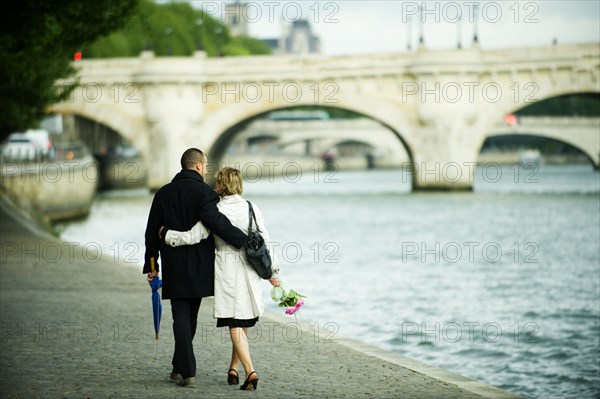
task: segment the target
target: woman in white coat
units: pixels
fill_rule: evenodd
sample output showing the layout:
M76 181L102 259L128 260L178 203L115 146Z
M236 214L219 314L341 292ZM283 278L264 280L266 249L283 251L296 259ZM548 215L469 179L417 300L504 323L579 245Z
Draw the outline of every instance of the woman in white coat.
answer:
M265 309L262 300L262 280L253 268L246 260L243 248L237 249L214 235L216 252L215 260L214 303L214 316L217 320L217 327L229 327L233 347L228 379L228 384L239 384L237 369L240 361L244 367L246 378L241 389L257 389L258 377L252 364L249 348L247 329L254 326ZM241 172L236 168L225 167L218 172L215 189L221 198L218 208L233 224L247 234L249 219L249 207L247 201L241 197L243 190ZM177 246L195 244L208 237L210 233L202 223L198 222L191 230L184 232L168 230L165 235L166 245ZM265 241L270 241L260 209L253 203L253 208L258 226ZM273 286L279 286L278 271L273 258L273 277L269 280Z

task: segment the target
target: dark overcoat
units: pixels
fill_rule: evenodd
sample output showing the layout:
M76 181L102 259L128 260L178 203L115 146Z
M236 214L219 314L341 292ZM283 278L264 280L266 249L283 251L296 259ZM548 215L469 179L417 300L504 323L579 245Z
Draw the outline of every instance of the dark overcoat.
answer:
M159 262L159 251L161 257L163 282L162 291L162 299L194 298L205 297L214 295L214 268L215 246L212 234L206 239L195 245L175 247L168 246L159 238L158 233L161 226L165 226L165 230L170 229L185 231L189 230L200 220L212 232L237 248L243 247L247 237L242 231L232 225L229 220L218 211L219 197L213 189L205 183L200 174L192 170L182 170L167 184L157 191L153 200L148 219L145 235L145 259L143 273L149 273L151 269L150 259L154 257L156 269L160 271Z

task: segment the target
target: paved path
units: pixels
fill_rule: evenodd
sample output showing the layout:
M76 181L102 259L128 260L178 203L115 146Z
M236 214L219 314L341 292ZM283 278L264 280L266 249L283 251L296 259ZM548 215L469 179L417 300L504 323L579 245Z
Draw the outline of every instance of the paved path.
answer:
M260 376L258 392L246 392L225 383L231 346L223 329L216 330L209 298L202 303L198 332L194 341L198 370L196 388L181 388L167 381L173 344L169 303L165 300L158 359L153 361L155 344L151 312L150 291L141 273L107 257L95 260L97 252L91 247L70 246L53 237L40 235L33 227L29 229L3 204L0 213L0 323L0 398L64 397L89 398L170 398L175 397L236 398L482 398L479 394L489 397L515 397L506 392L452 373L350 340L333 343L314 338L315 332L294 323L294 318L270 314L261 317L260 331L251 347L254 364Z

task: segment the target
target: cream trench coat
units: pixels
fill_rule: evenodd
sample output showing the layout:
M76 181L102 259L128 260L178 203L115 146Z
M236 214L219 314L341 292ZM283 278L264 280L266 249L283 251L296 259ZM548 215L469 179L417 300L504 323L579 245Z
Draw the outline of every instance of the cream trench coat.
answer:
M264 308L262 297L262 281L251 265L247 263L243 247L238 250L215 235L215 246L216 250L215 261L214 302L214 318L252 319L262 315ZM248 230L249 213L247 201L239 195L224 196L218 205L219 211L229 219L232 224L247 234ZM170 246L193 245L208 237L210 231L199 221L191 230L184 232L168 230L164 241ZM265 242L270 243L270 238L268 232L265 227L262 213L256 205L252 203L257 222ZM278 277L278 271L272 251L271 251L273 274L274 278Z

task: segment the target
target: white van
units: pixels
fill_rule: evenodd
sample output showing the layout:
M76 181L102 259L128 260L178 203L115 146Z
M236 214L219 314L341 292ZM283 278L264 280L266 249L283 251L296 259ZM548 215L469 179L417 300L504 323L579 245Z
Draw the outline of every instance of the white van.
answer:
M37 154L43 158L50 156L52 151L52 144L50 139L49 132L45 130L27 130L25 133L26 136L32 139L36 146L37 150Z
M32 161L36 159L37 150L37 146L33 139L23 133L12 133L9 137L7 144L2 148L2 155L4 159L14 161Z

